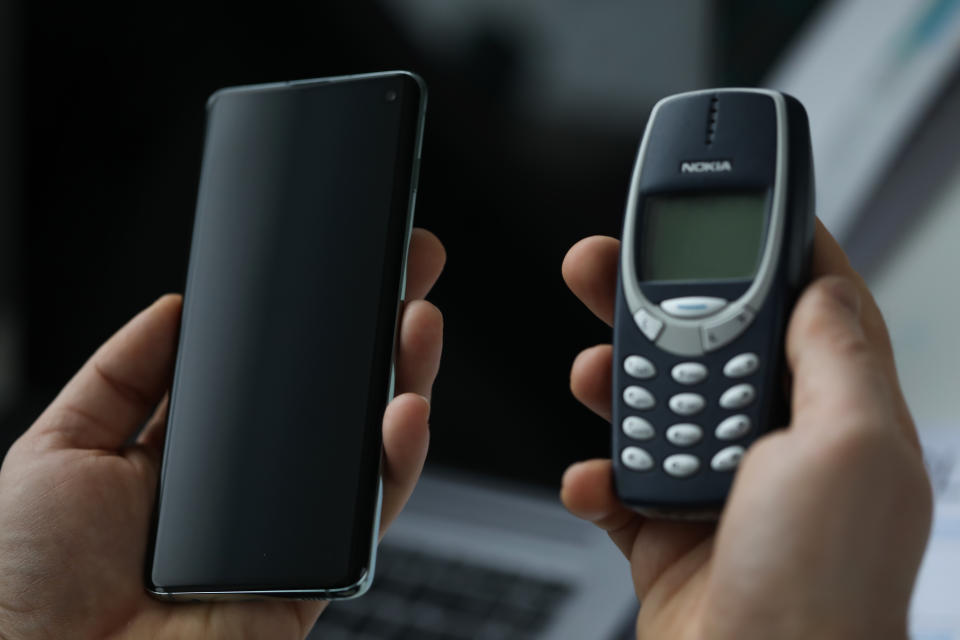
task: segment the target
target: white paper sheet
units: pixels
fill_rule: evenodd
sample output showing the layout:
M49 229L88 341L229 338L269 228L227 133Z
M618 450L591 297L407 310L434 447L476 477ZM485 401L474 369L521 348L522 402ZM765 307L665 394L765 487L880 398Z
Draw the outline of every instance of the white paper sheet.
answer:
M913 640L960 640L960 423L922 430L926 460L935 492L935 511L930 540L914 593L911 609L910 633Z

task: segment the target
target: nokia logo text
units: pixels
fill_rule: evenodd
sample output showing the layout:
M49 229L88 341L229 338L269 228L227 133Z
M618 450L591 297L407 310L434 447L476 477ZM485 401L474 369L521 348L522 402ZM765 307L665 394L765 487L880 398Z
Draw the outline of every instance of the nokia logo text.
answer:
M733 169L731 160L718 160L714 161L681 162L681 173L704 173L729 172Z

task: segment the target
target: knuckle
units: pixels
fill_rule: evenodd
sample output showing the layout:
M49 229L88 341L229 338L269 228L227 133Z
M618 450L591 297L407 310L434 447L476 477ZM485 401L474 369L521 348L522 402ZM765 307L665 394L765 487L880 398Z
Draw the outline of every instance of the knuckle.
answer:
M836 320L836 316L828 311L825 307L825 303L816 302L805 307L798 329L802 338L826 342L832 347L848 353L857 353L869 350L869 345L862 331L852 331L849 326ZM818 297L825 297L824 293L819 293Z
M832 351L839 356L845 359L856 361L861 364L868 365L872 365L874 358L871 346L868 342L863 334L853 333L846 331L835 331L828 336L828 342Z

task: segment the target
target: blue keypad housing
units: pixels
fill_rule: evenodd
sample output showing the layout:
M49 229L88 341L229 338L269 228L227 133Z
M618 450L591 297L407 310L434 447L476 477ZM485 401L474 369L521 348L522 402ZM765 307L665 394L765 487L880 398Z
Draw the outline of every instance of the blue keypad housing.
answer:
M639 510L719 510L728 494L739 459L738 452L730 447L746 449L759 437L774 428L786 426L788 415L786 379L783 373L784 305L777 297L776 288L743 332L723 347L695 356L678 355L666 352L645 336L633 320L618 282L616 335L614 339L612 449L618 495ZM721 423L735 416L746 416L750 422L750 430L738 437L726 439L717 437L716 430ZM755 392L752 400L740 408L722 408L720 398L728 391L741 385L749 385ZM695 394L704 398L703 409L691 415L681 415L671 408L670 399L681 394ZM676 444L667 437L670 427L689 424L698 426L703 435L693 444ZM706 368L706 375L698 383L678 382L673 375L674 367L695 362ZM756 366L751 373L734 377L726 375L723 370L733 359L747 354L756 355ZM653 397L654 405L647 409L632 408L623 397L627 387L642 387ZM640 439L628 436L623 430L623 421L632 416L642 418L652 427L653 435ZM629 356L639 356L649 362L655 372L653 376L637 377L628 373L624 364ZM750 283L725 283L709 288L712 294L722 293L727 299L737 299ZM644 462L635 451L628 452L625 464L623 451L637 447L652 459L652 464L627 466L635 459ZM676 293L675 287L662 287L659 297L668 297ZM696 469L692 471L689 456L696 458ZM648 289L645 294L653 296L658 294ZM676 442L686 442L674 434Z

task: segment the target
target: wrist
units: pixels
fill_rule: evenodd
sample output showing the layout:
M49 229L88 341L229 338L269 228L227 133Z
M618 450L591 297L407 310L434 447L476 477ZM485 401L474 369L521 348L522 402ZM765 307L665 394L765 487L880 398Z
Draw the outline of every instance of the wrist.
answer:
M824 616L822 612L781 612L765 619L764 614L746 617L731 615L725 623L704 624L696 637L711 640L769 640L773 638L780 640L851 640L909 640L906 616L894 616L878 613L871 615Z

